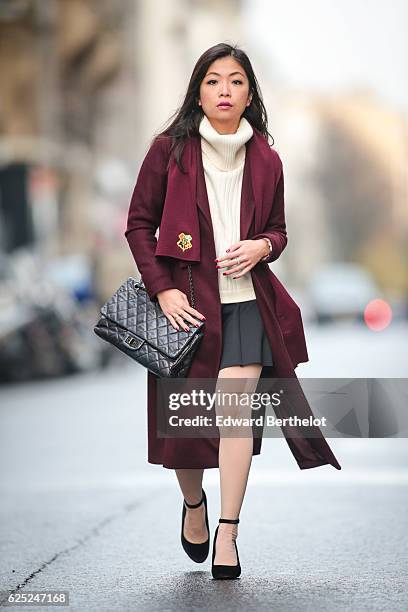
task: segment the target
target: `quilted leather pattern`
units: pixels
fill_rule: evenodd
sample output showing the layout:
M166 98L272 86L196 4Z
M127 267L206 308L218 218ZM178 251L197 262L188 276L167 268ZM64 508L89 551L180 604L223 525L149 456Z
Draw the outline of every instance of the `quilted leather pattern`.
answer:
M143 282L129 277L118 289L115 293L101 308L101 317L94 328L94 332L100 337L113 345L145 367L154 374L161 377L185 377L190 369L194 354L203 336L204 322L199 322L199 327L186 322L190 328L188 332L175 330L162 311L159 304L150 300Z

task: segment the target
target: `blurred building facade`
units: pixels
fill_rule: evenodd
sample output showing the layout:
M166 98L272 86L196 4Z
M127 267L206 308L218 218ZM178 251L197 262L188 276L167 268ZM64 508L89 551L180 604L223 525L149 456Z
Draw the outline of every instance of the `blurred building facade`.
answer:
M2 248L9 251L33 240L46 257L82 252L93 259L98 282L107 295L126 274L134 272L134 265L123 237L124 225L131 192L141 160L153 135L180 103L188 74L197 55L202 52L203 26L209 27L212 36L236 35L240 1L226 0L219 2L139 0L46 0L3 1L0 7L0 160L3 177L3 203L7 200L12 206L2 208ZM22 217L16 218L9 211L22 199L5 190L8 183L15 183L17 179L25 188L26 239L16 241L14 227L21 227ZM19 167L27 174L27 179L17 177Z

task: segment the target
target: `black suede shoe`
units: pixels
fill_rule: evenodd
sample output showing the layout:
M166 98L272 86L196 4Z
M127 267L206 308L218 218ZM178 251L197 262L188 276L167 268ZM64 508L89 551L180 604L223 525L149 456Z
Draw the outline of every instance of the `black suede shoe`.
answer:
M241 569L238 552L237 546L235 540L234 541L235 548L237 557L237 565L234 566L230 565L214 565L214 561L216 552L215 548L218 531L218 525L216 531L214 537L212 557L212 575L214 579L234 579L239 577L241 573ZM226 519L220 518L218 523L225 523L238 524L240 519Z
M182 519L181 540L183 548L186 553L191 559L197 563L201 563L205 561L208 555L209 551L210 533L209 528L206 493L202 488L202 498L200 502L196 504L189 504L184 500L183 504ZM208 539L202 543L192 543L187 540L184 535L184 527L186 512L186 506L189 508L197 508L204 502L205 506L205 520L208 533Z

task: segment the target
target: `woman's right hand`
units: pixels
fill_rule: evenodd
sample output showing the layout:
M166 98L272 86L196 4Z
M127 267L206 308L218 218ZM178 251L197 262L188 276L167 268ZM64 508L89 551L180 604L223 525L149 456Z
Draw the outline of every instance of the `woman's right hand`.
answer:
M163 312L176 330L179 330L178 322L186 332L190 330L185 324L184 320L188 321L197 326L199 325L192 315L201 320L205 320L205 317L197 310L190 306L186 294L175 288L157 292L157 298Z

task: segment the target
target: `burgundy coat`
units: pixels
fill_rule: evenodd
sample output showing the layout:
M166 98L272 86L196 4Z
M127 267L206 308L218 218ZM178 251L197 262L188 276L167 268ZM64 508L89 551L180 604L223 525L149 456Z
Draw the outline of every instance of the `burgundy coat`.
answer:
M157 300L156 293L169 288L177 288L185 293L190 301L187 265L191 262L195 296L195 308L206 317L203 337L188 375L194 378L217 378L222 353L222 325L220 296L218 286L218 273L213 260L222 253L216 253L202 160L200 135L188 138L183 154L183 166L188 173L182 174L172 157L168 171L170 140L156 138L143 160L131 199L125 235L139 271L151 299ZM305 419L313 414L294 371L299 363L308 361L308 357L300 309L267 264L278 259L287 243L284 209L284 179L281 160L277 152L271 148L260 132L254 128L253 135L247 142L242 188L240 227L240 240L268 237L272 244L272 253L265 262L260 262L250 270L258 306L274 357L274 365L262 367L261 378L285 377L297 386L296 402L273 408L277 417L297 416ZM155 402L157 377L148 371L148 461L169 468L203 468L218 467L219 438L158 438L156 434ZM286 440L300 469L310 468L328 464L341 468L319 428L311 425L309 437L305 437L304 430L282 426ZM260 454L262 438L254 437L253 454ZM159 226L159 236L156 240L156 231Z

